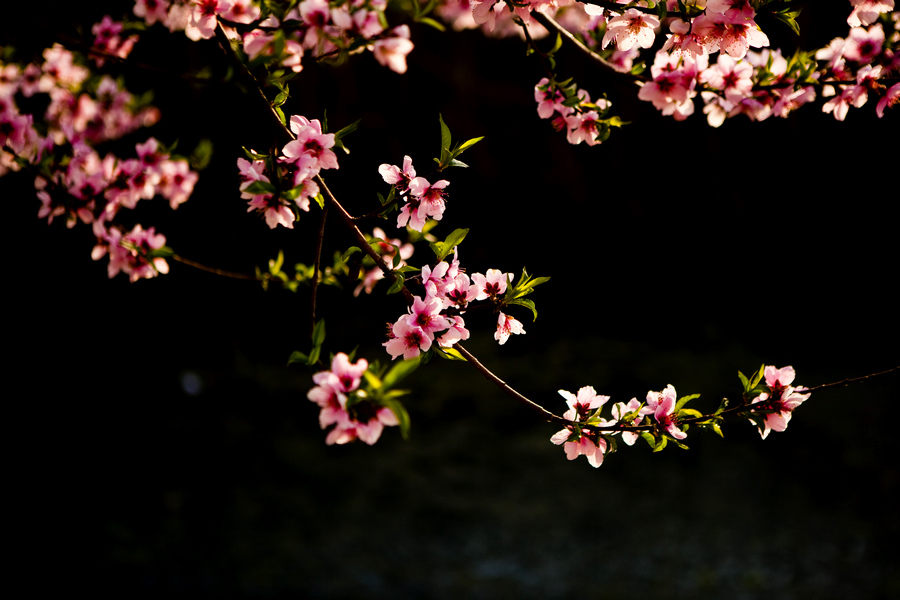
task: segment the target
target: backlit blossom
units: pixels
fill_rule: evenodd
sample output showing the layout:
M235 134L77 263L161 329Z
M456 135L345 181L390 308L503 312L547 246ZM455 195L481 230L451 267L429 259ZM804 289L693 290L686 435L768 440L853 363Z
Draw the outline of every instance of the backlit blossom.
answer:
M770 389L769 393L763 393L753 400L753 404L764 403L770 406L773 412L762 415L764 419L763 427L760 431L761 436L764 440L771 431L784 431L790 421L793 411L804 401L809 398L810 393L805 393L807 388L795 388L790 385L795 377L795 370L790 366L778 369L773 366L766 366L764 373L766 384Z
M601 45L605 49L613 39L617 48L622 51L630 50L636 44L644 48L650 48L653 44L655 36L654 30L660 25L658 17L644 13L632 8L627 10L622 14L614 17L609 20Z
M499 343L501 345L505 344L511 334L524 334L526 333L521 322L501 312L499 313L497 329L494 336Z
M646 398L646 405L657 422L675 439L683 439L688 436L678 426L678 422L674 414L676 402L676 392L673 386L669 384L666 389L660 392L648 392Z

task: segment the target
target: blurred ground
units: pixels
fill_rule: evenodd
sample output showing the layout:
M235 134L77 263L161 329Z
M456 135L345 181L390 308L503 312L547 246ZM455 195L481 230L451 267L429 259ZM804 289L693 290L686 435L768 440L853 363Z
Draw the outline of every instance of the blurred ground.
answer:
M389 429L376 446L326 447L307 393L311 373L283 367L291 350L306 349L307 294L262 290L172 265L172 273L153 281L106 280L106 264L90 261L91 232L41 223L29 178L8 175L0 185L13 210L5 233L10 311L12 489L22 550L18 568L37 588L74 583L98 593L333 598L563 598L892 598L900 594L896 565L898 458L891 408L897 397L897 376L813 395L784 432L762 441L748 423L730 423L724 440L703 434L689 438L691 451L624 448L595 471L583 459L571 462L548 439L554 432L462 364L432 364L409 379L413 432L407 443ZM563 406L556 390L590 385L620 401L673 384L681 394L701 392L701 409L738 390L737 370L793 363L802 384L817 385L898 365L896 298L895 158L884 150L897 138L896 114L879 121L867 106L842 124L810 107L791 120L752 124L741 118L709 130L699 114L683 124L663 120L648 104L567 56L584 88L605 89L631 125L599 148L573 147L536 116L531 90L541 74L519 43L414 31L408 78L388 73L366 55L338 70L310 67L299 81L295 112L315 119L325 107L334 130L362 116L361 129L346 141L353 151L326 180L353 213L368 210L381 187L376 168L410 154L423 172L437 150L439 112L459 139L487 135L465 158L472 168L449 173L451 197L441 231L472 227L459 256L471 272L494 268L553 277L535 293L540 319L520 315L528 333L496 348L486 321L468 347L510 384L555 410ZM216 155L190 200L173 217L164 206L142 206L140 219L157 226L179 253L222 268L250 272L284 248L289 263L307 259L316 219L273 233L247 213L236 193L239 146L267 148L273 138L248 99L227 85L194 88L178 80L125 71L131 89L155 88L164 121L122 147L153 135L188 149L202 136L213 139ZM330 351L347 350L364 338L359 355L380 358L383 326L403 310L394 297L350 302L333 290L322 290ZM183 44L155 31L136 58L180 67L218 60L216 46ZM153 56L153 39L171 45L169 55ZM336 230L329 251L347 246Z

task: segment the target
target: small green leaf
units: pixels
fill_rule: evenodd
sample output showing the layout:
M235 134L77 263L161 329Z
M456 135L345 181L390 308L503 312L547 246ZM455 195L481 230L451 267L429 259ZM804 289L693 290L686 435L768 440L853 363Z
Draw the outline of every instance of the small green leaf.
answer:
M308 364L308 356L304 353L297 351L293 351L290 356L287 363L289 365L295 363L299 363Z
M388 390L392 388L418 368L421 362L419 357L408 359L395 363L382 380L382 390Z
M674 410L677 411L683 407L688 401L698 398L701 394L694 394L692 395L684 396L678 399Z
M349 257L356 253L360 253L363 251L359 247L351 246L341 255L341 261L346 262Z
M312 342L314 347L320 347L323 343L325 339L326 332L325 331L325 323L324 319L319 319L315 324L312 336Z
M439 114L440 125L441 129L441 150L442 160L439 162L443 163L443 159L444 153L449 151L451 144L451 134L449 129L443 120L442 116Z

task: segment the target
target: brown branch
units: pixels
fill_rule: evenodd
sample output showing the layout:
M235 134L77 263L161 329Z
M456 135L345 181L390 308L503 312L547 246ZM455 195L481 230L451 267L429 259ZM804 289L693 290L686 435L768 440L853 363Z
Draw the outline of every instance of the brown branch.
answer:
M218 275L235 279L257 281L262 281L262 279L256 276L233 272L207 266L197 262L182 257L176 254L173 254L169 257L177 262L211 273Z
M806 391L810 392L835 387L847 386L853 383L860 382L874 377L883 375L900 370L900 366L899 366L877 373L854 378L845 379L837 382L806 388Z
M321 257L326 219L328 212L328 206L324 206L322 213L319 229L317 233L317 239L315 251L313 276L311 286L310 331L310 338L313 335L315 326L318 283Z
M529 408L538 413L549 422L571 424L572 422L552 413L515 390L486 367L473 355L460 344L458 343L452 346L477 370L483 374L486 378L494 383L515 399Z
M622 74L613 64L589 48L561 25L552 18L543 13L534 10L529 14L539 23L549 31L554 30L565 39L592 60L617 73Z

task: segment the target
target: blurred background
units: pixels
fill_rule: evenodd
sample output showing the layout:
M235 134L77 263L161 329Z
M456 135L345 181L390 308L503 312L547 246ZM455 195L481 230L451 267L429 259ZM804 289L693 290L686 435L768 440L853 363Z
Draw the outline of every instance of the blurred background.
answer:
M309 296L217 277L170 261L169 275L135 283L106 277L106 261L91 261L91 230L37 219L38 202L29 176L11 173L0 180L0 192L11 208L6 235L9 355L13 528L21 554L14 566L36 586L77 585L97 592L315 598L564 598L897 598L898 454L891 404L898 401L898 375L814 394L795 414L788 430L763 440L749 422L729 422L723 439L698 431L687 439L691 451L620 447L597 471L548 442L554 431L463 363L432 362L407 380L413 428L408 442L388 428L377 445L326 446L308 392L313 371L285 364L292 350L308 351ZM811 105L787 119L752 123L742 116L710 129L699 112L681 124L659 115L637 92L565 48L558 57L560 76L572 76L595 97L604 91L628 125L599 147L573 146L537 116L532 89L544 73L519 40L413 28L408 74L397 76L364 54L337 68L309 64L292 86L287 113L327 119L332 132L361 117L338 172L325 172L327 183L352 214L368 213L387 190L376 169L410 155L422 175L439 151L439 112L457 139L487 136L462 158L471 168L451 170L447 213L435 234L471 227L459 257L470 273L495 268L553 278L534 293L540 318L517 314L528 333L497 347L490 318L466 320L474 334L467 347L510 385L557 413L565 408L557 390L591 385L620 402L672 384L680 394L702 393L695 407L712 410L721 397L739 394L738 369L748 374L764 363L797 368L799 385L815 386L897 366L896 114L877 120L872 106L852 110L843 124ZM239 199L236 162L243 146L264 151L278 141L250 95L230 81L205 85L127 65L112 67L134 93L153 89L162 121L104 149L127 156L150 135L187 153L205 137L215 151L190 200L173 213L162 199L139 203L134 222L156 226L179 255L222 269L250 273L284 250L287 264L310 261L317 227L316 209L292 230L271 230ZM398 297L351 298L348 290L320 289L319 311L327 322L326 352L351 351L385 363L384 327L405 310ZM214 41L196 44L155 27L143 35L130 60L180 74L208 66L214 80L224 79L227 63ZM22 36L6 23L3 37L26 53L123 9L116 6L52 10L36 35ZM818 46L847 33L844 5L802 16L803 46ZM326 257L352 243L334 221L325 236ZM797 40L767 27L774 45ZM432 253L419 246L410 262L420 266Z

